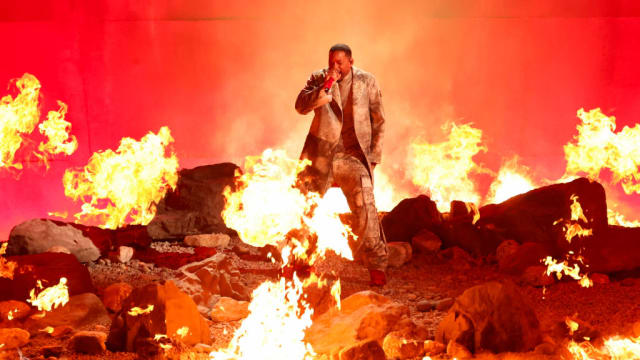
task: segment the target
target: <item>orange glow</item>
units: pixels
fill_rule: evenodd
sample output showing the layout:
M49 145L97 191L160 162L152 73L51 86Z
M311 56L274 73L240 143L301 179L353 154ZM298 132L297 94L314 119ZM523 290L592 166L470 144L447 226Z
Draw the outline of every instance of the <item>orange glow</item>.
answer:
M85 167L79 170L69 169L64 173L63 182L66 196L83 202L80 212L74 215L80 221L96 221L105 228L115 228L127 224L148 224L154 217L157 203L161 200L169 189L175 189L178 178L178 161L175 154L169 151L168 147L173 141L168 127L162 127L157 134L149 133L139 141L129 138L123 138L117 151L108 150L94 153Z
M486 171L471 159L481 151L487 151L486 147L481 144L482 138L482 131L473 127L469 124L458 126L454 124L445 124L442 129L446 132L449 127L448 140L440 143L430 143L422 141L411 142L408 168L410 169L412 182L424 190L429 192L432 200L436 202L438 209L442 212L450 211L450 203L453 199L478 204L480 197L473 182L469 177L470 173Z
M50 326L48 326L44 328L39 330L39 331L49 333L47 334L52 334L54 330L54 328Z
M187 335L188 335L189 331L189 327L185 326L184 326L176 330L176 334L183 338Z
M574 194L569 198L572 200L572 204L570 205L571 213L571 221L566 221L562 219L557 220L554 224L562 223L565 234L565 238L570 244L574 237L578 236L579 237L589 236L592 235L592 229L585 229L577 222L580 221L588 222L578 201L578 197Z
M4 256L8 243L4 241L0 247L0 277L8 278L9 279L13 279L14 272L16 267L17 267L17 263L7 260Z
M568 349L575 360L589 360L610 359L636 359L640 358L640 337L636 338L631 337L625 338L619 336L615 336L604 340L604 344L601 348L597 349L588 341L583 342L579 344L573 341L568 344Z
M497 177L490 186L488 194L485 203L491 203L495 204L500 203L512 197L529 191L534 189L535 185L528 175L529 168L518 164L518 158L514 157L504 164L499 171Z
M131 308L128 312L128 314L132 316L136 316L144 314L147 314L152 312L154 308L154 306L153 304L149 304L146 308L143 309L139 307L135 307Z
M579 281L580 286L587 288L593 286L593 281L589 279L587 275L580 275L580 268L578 264L576 264L572 267L569 266L567 260L560 263L556 260L551 257L552 256L547 256L543 263L547 266L546 274L551 275L552 273L556 273L556 277L561 280L563 274L569 276L574 279Z
M66 277L61 277L58 284L44 289L36 297L35 293L37 288L43 289L40 279L37 282L36 288L32 289L30 293L30 299L27 299L27 302L37 307L39 311L50 311L53 309L66 304L69 300L69 296Z
M613 209L609 208L607 209L608 223L610 225L615 225L629 227L640 227L640 220L628 220L621 214Z
M70 155L74 153L78 147L78 143L75 136L70 136L71 123L70 123L64 119L67 109L67 105L60 101L57 102L60 107L59 111L50 111L47 115L47 119L38 126L40 132L45 135L48 139L46 143L42 143L38 146L38 150L42 153L53 154L63 154ZM46 156L38 155L43 161L48 168L48 162Z

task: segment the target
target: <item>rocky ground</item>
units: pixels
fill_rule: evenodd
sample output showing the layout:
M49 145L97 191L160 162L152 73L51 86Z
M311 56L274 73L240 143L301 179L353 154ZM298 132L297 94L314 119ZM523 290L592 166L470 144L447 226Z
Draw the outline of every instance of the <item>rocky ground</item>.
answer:
M446 259L441 253L414 254L408 263L388 270L388 283L383 287L371 288L368 284L368 272L360 265L331 255L316 267L319 273L333 274L342 280L342 298L364 290L373 290L409 307L411 320L427 329L429 339L433 338L439 324L445 316L454 299L468 288L494 280L510 279L517 284L520 291L532 305L538 317L546 341L556 345L555 350L562 347L562 335L565 318L570 317L605 337L621 334L627 336L633 333L633 325L640 320L640 308L637 301L640 296L640 279L627 274L587 289L581 287L574 280L565 280L546 287L537 287L521 284L519 278L506 275L498 270L498 265L489 261L471 261ZM88 264L92 280L98 291L113 283L126 282L136 288L161 280L176 279L177 271L134 260L123 264L102 259ZM138 356L133 353L108 351L99 355L86 355L70 352L68 346L69 336L53 337L45 333L32 337L27 345L21 348L22 357L13 351L5 353L5 358L46 359L52 354L58 359L134 359ZM266 280L273 279L278 266L266 261L244 260L228 249L223 251L241 270L241 282L249 289L253 289ZM207 359L209 350L225 347L242 321L218 322L208 321L213 341L212 347L184 349L184 359ZM476 355L476 358L539 359L553 359L562 357L559 351L552 355L543 349L532 352L494 355ZM181 243L162 242L152 244L158 251L192 251ZM108 332L110 322L91 324L75 330L91 330ZM439 354L432 359L451 359L447 354Z

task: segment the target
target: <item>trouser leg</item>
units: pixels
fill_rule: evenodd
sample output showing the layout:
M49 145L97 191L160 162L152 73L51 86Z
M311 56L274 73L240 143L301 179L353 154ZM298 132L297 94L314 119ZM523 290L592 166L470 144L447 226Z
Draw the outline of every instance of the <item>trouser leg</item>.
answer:
M353 251L354 258L361 260L367 268L384 271L387 266L388 258L387 247L381 235L377 211L375 205L372 180L364 164L354 156L337 154L333 162L333 177L344 193L354 218L352 231L358 237Z

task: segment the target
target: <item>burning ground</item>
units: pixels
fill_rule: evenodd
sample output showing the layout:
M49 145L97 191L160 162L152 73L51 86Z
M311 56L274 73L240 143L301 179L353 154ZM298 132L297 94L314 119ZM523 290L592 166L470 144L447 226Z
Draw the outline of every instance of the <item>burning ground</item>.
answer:
M366 359L449 359L453 358L576 359L631 359L639 357L640 311L638 307L640 252L637 244L639 229L611 209L604 186L620 185L629 196L637 195L638 126L615 133L615 120L596 110L579 112L578 135L564 147L568 171L557 181L538 181L514 158L496 172L472 161L476 153L488 150L482 143L482 132L468 124L446 126L450 139L440 143L411 143L412 183L428 195L398 196L383 173L377 176L378 199L401 198L379 216L388 241L391 265L385 287L369 287L367 271L354 260L348 243L355 240L339 197L300 192L294 185L305 164L282 151L269 149L259 156L248 157L242 168L228 162L180 170L168 127L138 139L124 138L117 149L96 152L84 167L67 169L62 180L67 196L82 204L75 215L52 213L57 219L31 219L15 226L0 256L0 350L5 358L41 358ZM61 123L62 135L49 137L36 148L30 137L40 119L31 93L40 86L26 75L18 85L21 96L3 98L2 111L4 145L2 166L9 171L22 171L13 154L23 150L44 162L47 156L64 156L53 143L73 144L69 124ZM482 196L469 176L472 172L496 178L487 195ZM597 181L603 169L612 173L611 181ZM50 119L64 118L65 107Z

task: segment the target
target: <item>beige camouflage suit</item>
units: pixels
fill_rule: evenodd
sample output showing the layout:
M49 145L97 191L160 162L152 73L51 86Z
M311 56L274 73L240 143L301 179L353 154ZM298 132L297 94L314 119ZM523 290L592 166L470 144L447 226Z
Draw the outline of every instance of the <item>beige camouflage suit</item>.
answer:
M329 92L332 96L332 102L318 106L327 70L315 71L297 97L295 108L300 114L306 114L313 110L315 114L300 158L311 160L312 164L301 176L299 184L304 189L318 192L324 194L334 182L340 187L344 194L354 217L353 230L358 238L357 244L352 244L354 259L361 261L368 269L386 270L388 257L386 244L375 206L373 190L373 179L371 163L380 164L385 120L380 91L375 77L371 74L352 66L351 72L338 82L335 82Z

